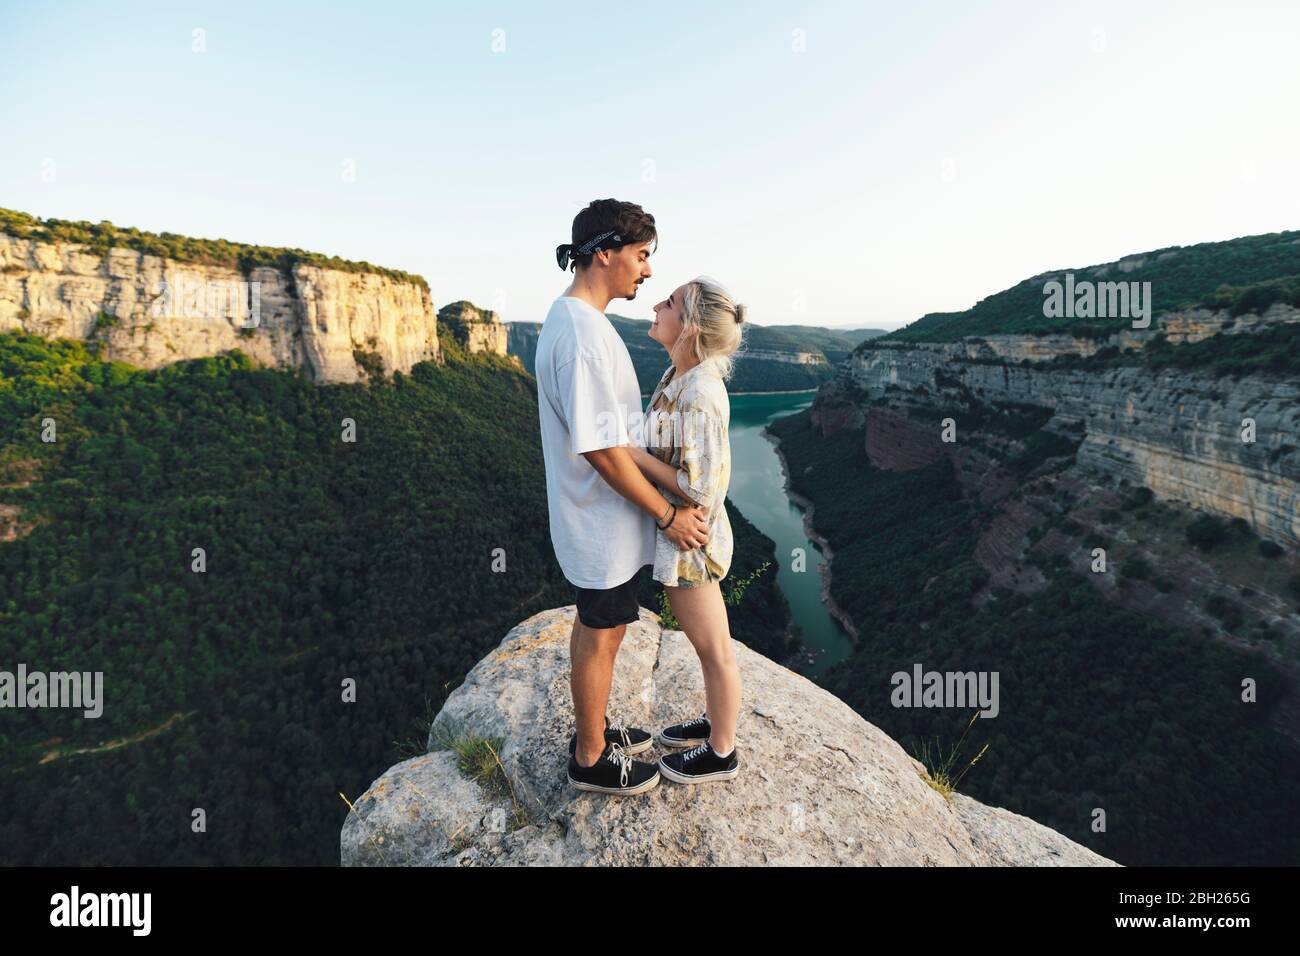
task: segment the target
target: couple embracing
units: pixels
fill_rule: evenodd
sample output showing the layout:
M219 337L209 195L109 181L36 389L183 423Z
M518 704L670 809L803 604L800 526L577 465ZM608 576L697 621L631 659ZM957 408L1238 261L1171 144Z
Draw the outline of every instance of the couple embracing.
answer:
M639 384L627 348L603 311L615 297L634 301L641 285L653 276L649 259L658 243L654 217L635 204L607 198L590 203L572 222L571 243L556 248L560 269L574 269L574 281L552 305L537 341L536 372L551 538L560 568L575 590L577 611L571 637L571 686L577 732L569 740L568 779L578 789L611 794L639 794L659 784L661 776L682 784L734 779L740 767L734 745L741 684L719 582L729 570L734 542L724 503L730 475L729 401L725 382L742 339L744 310L718 282L703 276L676 286L655 307L649 337L664 346L669 362L643 414ZM641 571L646 565L666 589L671 610L701 660L706 698L703 712L652 732L608 720L606 713L615 659L628 623L638 620ZM668 752L655 763L632 759L655 743Z

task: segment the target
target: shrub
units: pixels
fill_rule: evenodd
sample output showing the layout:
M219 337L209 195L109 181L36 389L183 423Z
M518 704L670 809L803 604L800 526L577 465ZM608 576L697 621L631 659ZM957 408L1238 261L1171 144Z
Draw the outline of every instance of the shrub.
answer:
M1244 616L1239 605L1224 596L1215 594L1206 599L1206 610L1223 624L1228 630L1234 630L1240 627L1244 622Z
M1146 580L1150 578L1152 570L1151 565L1144 559L1140 557L1135 557L1124 562L1121 566L1122 573L1128 578L1139 580Z
M385 368L382 356L377 352L353 348L353 359L369 378L383 378Z
M1149 504L1154 499L1154 494L1151 489L1144 486L1137 489L1122 503L1121 508L1124 510L1132 510Z
M1199 549L1207 552L1228 539L1229 535L1227 526L1218 518L1208 515L1201 515L1190 524L1186 531L1187 541Z

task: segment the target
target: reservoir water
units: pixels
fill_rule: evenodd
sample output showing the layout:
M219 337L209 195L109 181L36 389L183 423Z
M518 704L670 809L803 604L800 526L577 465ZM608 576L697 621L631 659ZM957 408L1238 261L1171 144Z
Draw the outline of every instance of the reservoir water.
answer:
M804 530L802 510L786 495L782 468L775 444L761 433L767 422L809 407L816 391L795 393L730 394L730 429L732 468L728 498L759 530L773 540L780 565L778 584L791 606L792 618L814 659L799 668L802 673L814 675L848 656L853 641L821 601L823 555ZM805 563L802 572L792 569L794 549L803 549Z

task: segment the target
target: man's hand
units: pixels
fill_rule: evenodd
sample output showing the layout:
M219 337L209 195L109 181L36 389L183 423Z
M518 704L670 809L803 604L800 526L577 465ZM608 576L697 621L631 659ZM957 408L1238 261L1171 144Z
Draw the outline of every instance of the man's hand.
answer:
M703 510L697 507L678 506L672 522L663 532L666 538L676 546L679 551L693 550L704 545L708 540L708 524L705 519Z

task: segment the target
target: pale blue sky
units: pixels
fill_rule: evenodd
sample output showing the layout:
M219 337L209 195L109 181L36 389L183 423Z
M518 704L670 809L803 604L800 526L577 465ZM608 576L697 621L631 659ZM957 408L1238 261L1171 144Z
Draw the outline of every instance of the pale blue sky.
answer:
M615 299L609 310L648 319L652 304L697 273L717 276L748 304L757 323L902 325L926 312L961 309L1030 275L1154 248L1299 227L1300 4L1292 2L713 3L585 4L511 3L6 3L1 5L0 205L40 215L321 251L424 274L438 306L465 297L515 320L539 321L566 283L552 252L585 202L607 195L639 202L657 217L662 234L653 277L633 304ZM193 52L195 29L205 30L206 52Z

